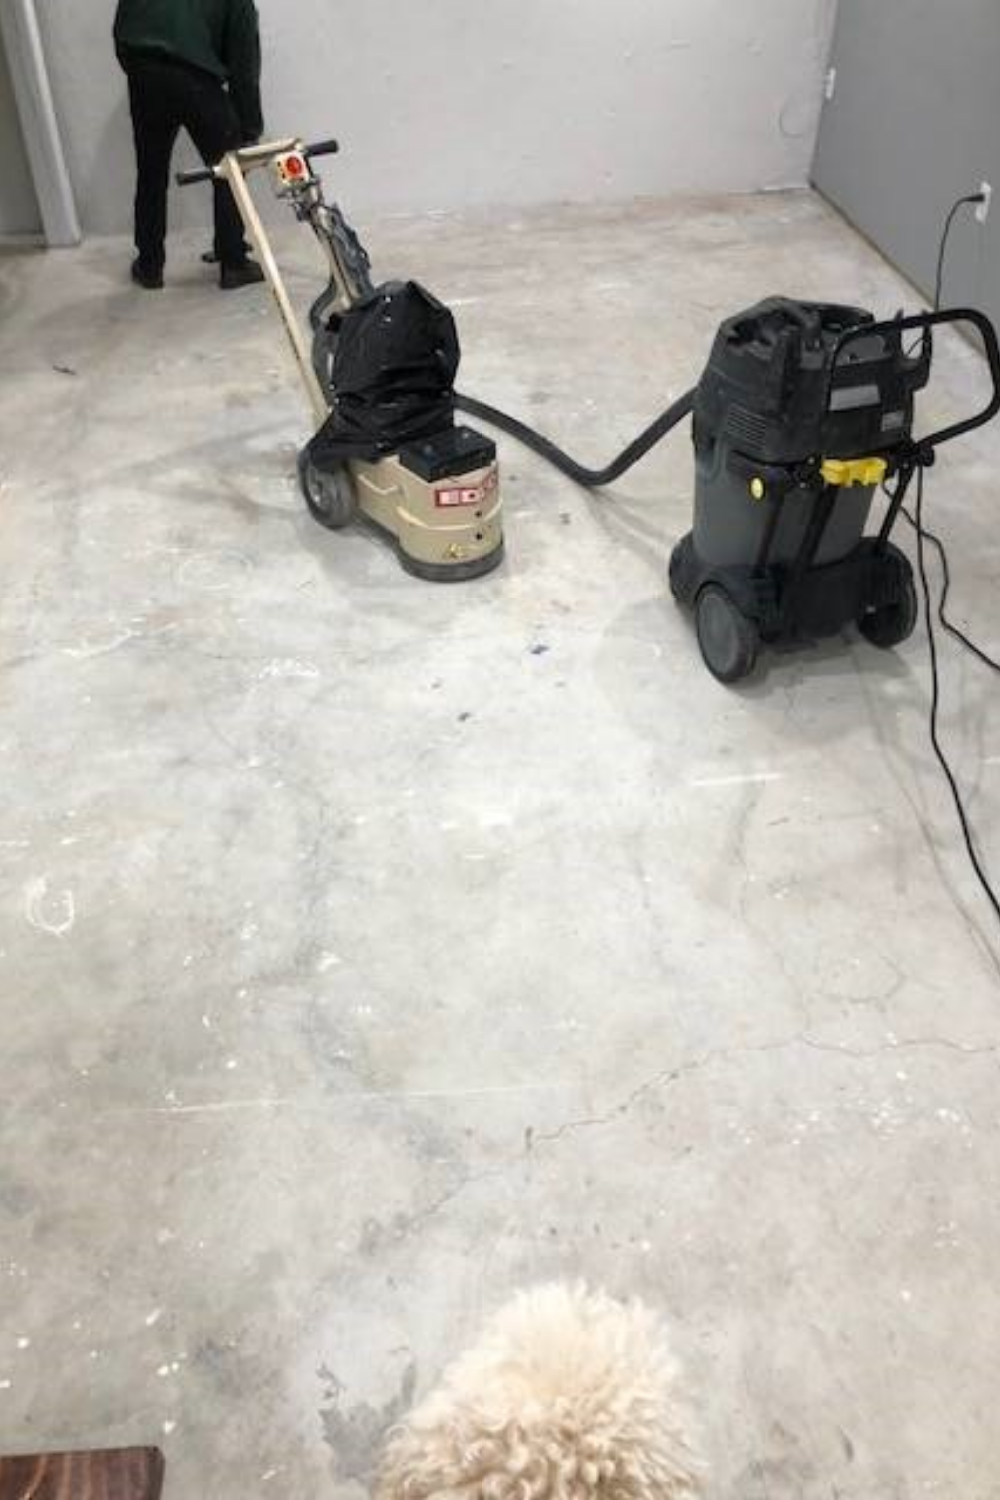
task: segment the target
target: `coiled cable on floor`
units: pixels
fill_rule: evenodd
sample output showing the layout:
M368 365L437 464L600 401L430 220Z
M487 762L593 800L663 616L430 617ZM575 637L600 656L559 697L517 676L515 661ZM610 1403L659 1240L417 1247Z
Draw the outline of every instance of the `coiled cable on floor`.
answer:
M613 460L603 468L589 468L579 463L550 440L526 424L493 406L462 394L456 394L456 404L461 411L508 434L543 458L569 478L589 490L614 483L692 413L696 391L692 388L669 407Z

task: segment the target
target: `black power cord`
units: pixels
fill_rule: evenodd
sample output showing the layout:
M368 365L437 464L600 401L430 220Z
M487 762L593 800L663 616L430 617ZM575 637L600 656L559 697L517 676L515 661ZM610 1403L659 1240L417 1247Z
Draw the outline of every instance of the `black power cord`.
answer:
M941 690L937 639L934 624L934 614L925 543L930 537L923 526L924 470L921 465L916 476L915 526L917 538L918 565L924 596L924 611L930 658L932 693L929 726L932 746L950 789L970 862L980 885L996 916L1000 922L1000 901L976 847L971 824L957 779L941 743L939 731L939 719ZM944 548L938 539L934 539L945 561L945 581L938 607L939 616L943 619L949 576ZM976 653L996 668L996 664L970 642L966 641ZM953 631L960 639L966 640L961 632Z
M942 586L937 609L937 616L943 629L960 643L983 664L994 671L1000 673L1000 662L991 656L957 625L945 611L951 590L952 577L949 557L942 539L923 524L918 528L916 518L904 507L902 512L905 518L920 540L930 543L934 547L940 563L942 575Z
M996 917L1000 922L1000 901L977 849L971 824L957 779L941 742L939 727L941 691L939 656L926 547L928 543L933 546L941 564L942 582L936 613L942 628L992 671L1000 672L1000 664L954 623L947 614L946 607L951 587L951 570L947 550L941 538L926 528L923 516L925 470L923 464L918 464L914 514L904 507L902 513L916 534L918 566L924 597L924 612L930 659L932 692L929 728L932 747L949 786L972 869ZM952 228L961 208L984 202L984 194L962 196L952 206L945 219L939 246L934 296L934 311L940 311L947 254Z
M939 245L935 283L933 308L935 312L940 310L947 253L952 229L959 212L965 206L982 204L985 200L985 193L965 194L954 202L945 219Z
M955 201L946 215L939 242L934 288L933 311L938 312L941 307L946 259L952 231L956 219L963 207L979 205L985 201L985 195L981 192L974 194L964 195ZM907 352L911 355L922 340L918 340ZM927 338L931 335L925 333L922 337Z

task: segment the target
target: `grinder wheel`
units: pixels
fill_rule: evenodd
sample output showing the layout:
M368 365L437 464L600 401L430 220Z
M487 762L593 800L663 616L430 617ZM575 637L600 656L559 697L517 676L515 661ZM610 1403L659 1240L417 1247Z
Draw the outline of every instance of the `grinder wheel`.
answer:
M723 684L733 684L749 676L755 665L760 643L759 633L755 623L744 615L727 592L718 584L711 583L703 587L698 596L695 609L697 637L703 659L710 672Z
M309 456L307 449L300 452L298 464L300 487L308 509L315 520L328 529L341 529L349 525L356 517L358 508L357 496L351 475L346 465L339 465L335 468L319 470Z

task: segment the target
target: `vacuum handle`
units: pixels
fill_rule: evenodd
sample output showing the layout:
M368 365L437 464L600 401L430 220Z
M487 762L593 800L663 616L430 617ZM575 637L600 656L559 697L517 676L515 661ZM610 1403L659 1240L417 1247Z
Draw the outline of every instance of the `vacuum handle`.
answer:
M304 146L304 154L309 158L340 153L339 142L333 138Z
M847 330L838 340L831 359L827 398L827 411L832 399L834 382L844 350L854 342L882 334L900 334L912 331L927 333L939 325L966 323L976 328L982 339L989 366L992 385L992 396L988 403L978 414L944 428L917 442L916 447L929 449L968 433L990 422L1000 411L1000 345L993 322L981 311L969 307L916 314L901 318L859 325Z

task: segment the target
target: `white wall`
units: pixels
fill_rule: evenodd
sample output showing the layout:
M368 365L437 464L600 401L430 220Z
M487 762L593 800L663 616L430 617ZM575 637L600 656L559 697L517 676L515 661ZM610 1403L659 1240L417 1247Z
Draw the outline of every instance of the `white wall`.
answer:
M41 220L15 102L3 40L0 35L0 238L38 235L41 229Z
M413 209L752 189L805 183L813 148L834 0L259 0L265 44L265 108L273 132L340 136L345 152L335 170L339 193L354 211ZM131 151L123 84L109 44L114 0L38 0L51 72L79 202L88 228L102 232L127 227L131 187ZM175 211L186 219L205 210L188 200Z

